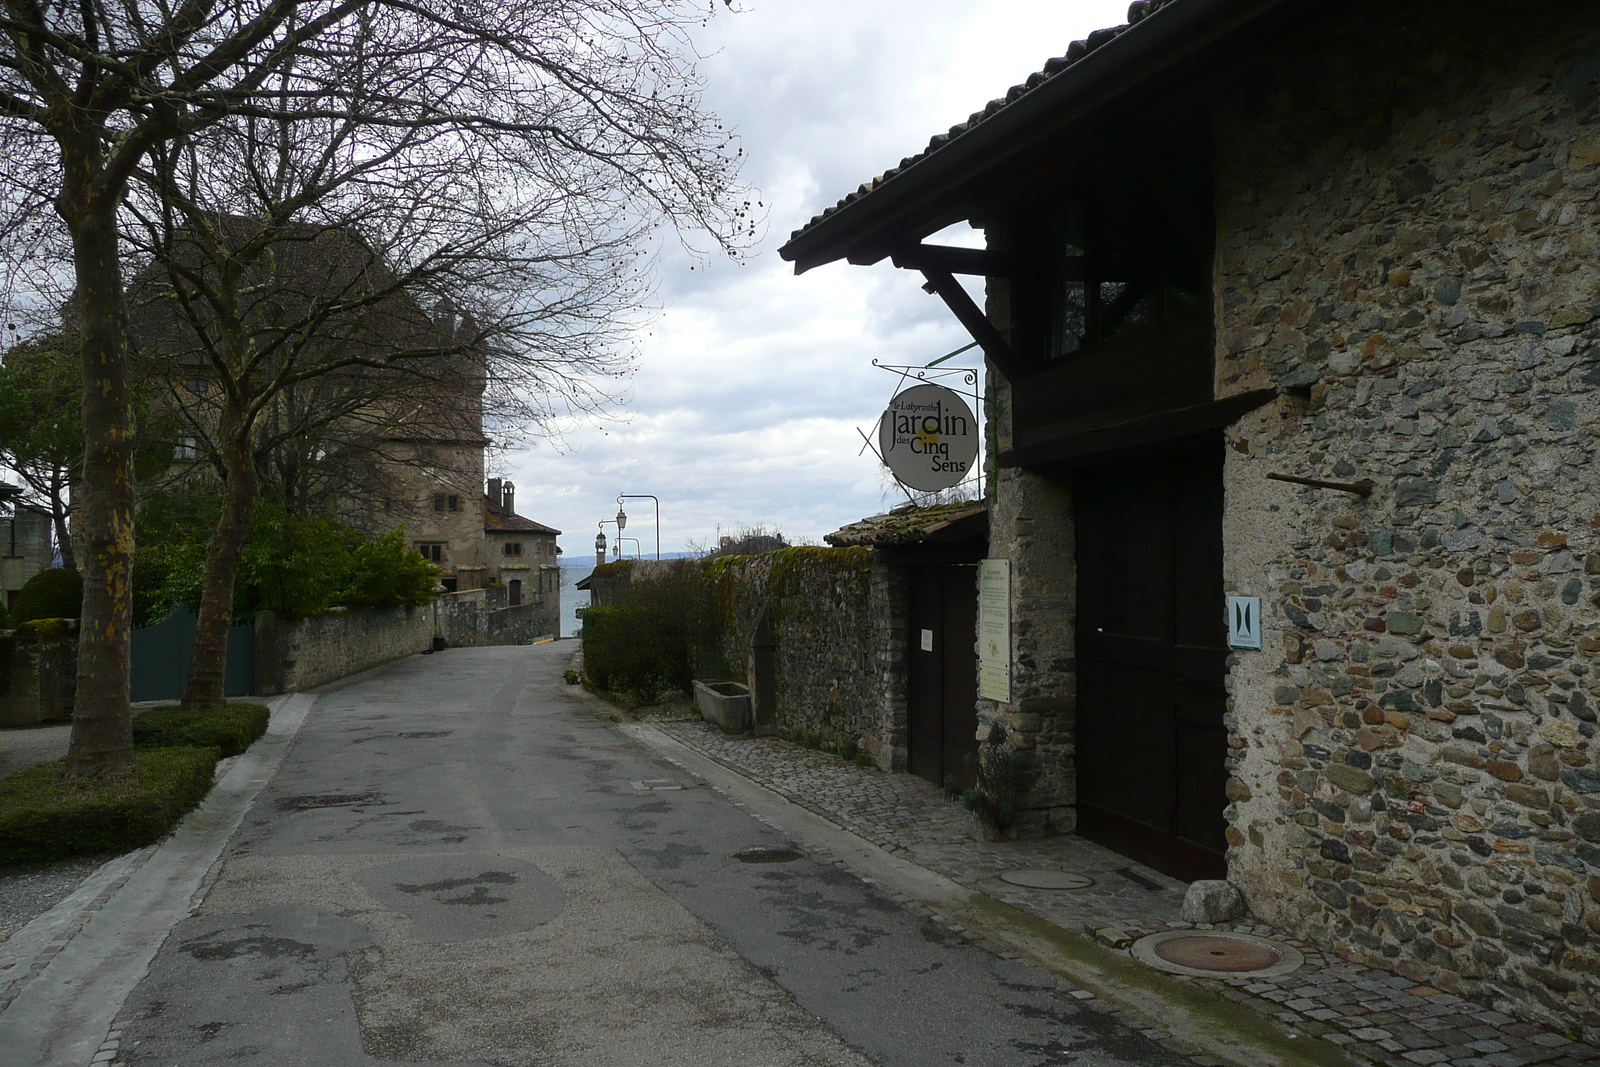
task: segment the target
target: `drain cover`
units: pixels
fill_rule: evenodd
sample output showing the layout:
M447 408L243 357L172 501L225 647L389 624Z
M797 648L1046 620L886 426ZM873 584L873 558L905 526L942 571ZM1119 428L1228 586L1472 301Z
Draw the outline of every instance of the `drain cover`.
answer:
M1258 971L1281 961L1280 953L1271 948L1227 937L1207 936L1197 936L1172 939L1155 946L1156 955L1167 962L1198 969L1232 972Z
M1000 880L1021 887L1050 890L1069 890L1085 888L1094 884L1092 879L1080 874L1066 871L1046 869L1008 870L999 875Z
M743 863L766 864L791 862L801 858L802 854L797 848L770 846L749 848L735 853L734 858Z
M1170 931L1146 936L1132 946L1133 957L1148 966L1169 972L1194 976L1245 975L1268 977L1290 972L1302 966L1303 956L1294 947L1252 935L1239 933Z

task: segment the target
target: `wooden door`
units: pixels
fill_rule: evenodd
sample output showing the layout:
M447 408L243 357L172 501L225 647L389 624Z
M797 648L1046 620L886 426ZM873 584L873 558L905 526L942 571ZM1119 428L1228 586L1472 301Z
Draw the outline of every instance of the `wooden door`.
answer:
M939 785L952 774L965 786L971 786L972 776L968 756L976 754L976 630L977 612L976 567L970 563L911 567L908 578L908 684L909 770Z
M1080 833L1155 868L1185 880L1225 877L1225 793L1224 662L1227 654L1222 579L1222 444L1210 438L1205 444L1172 454L1080 472L1074 480L1078 558L1078 675L1077 760Z

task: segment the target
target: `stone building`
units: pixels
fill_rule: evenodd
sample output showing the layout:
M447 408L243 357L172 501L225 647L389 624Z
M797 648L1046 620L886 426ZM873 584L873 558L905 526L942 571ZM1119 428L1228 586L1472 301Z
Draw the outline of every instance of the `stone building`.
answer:
M9 610L20 591L30 578L54 564L51 514L39 508L15 501L18 487L0 484L0 534L0 589L3 593L5 607Z
M561 531L516 514L514 485L508 480L490 478L484 505L485 558L492 580L506 588L508 606L518 606L530 598L555 601L559 612L560 579L557 538Z
M1171 873L1228 877L1261 919L1437 986L1600 1039L1600 774L1594 666L1600 647L1600 208L1600 12L1590 6L1480 0L1318 4L1295 0L1152 0L1131 5L1128 25L1100 31L796 232L781 253L802 271L837 260L918 269L985 349L989 366L990 556L1011 565L1011 702L978 701L980 720L1005 723L1032 763L1031 818L1038 831L1079 831ZM1223 606L1227 595L1259 598L1260 648L1231 647ZM926 239L961 221L983 230L984 248L951 247ZM952 275L983 277L988 305L980 311Z
M471 591L507 581L511 605L559 597L559 582L540 568L555 565L554 530L514 514L509 483L485 478L484 343L480 325L446 298L430 300L398 281L380 255L351 230L303 228L274 243L271 253L234 265L250 281L235 296L247 341L258 365L298 380L262 397L253 444L261 494L301 512L330 515L370 533L402 528L408 543L439 567L446 591ZM151 267L130 285L131 331L137 341L137 367L163 416L172 416L178 427L171 480L161 487L218 478L216 431L223 410L216 340L227 332L211 328L203 339L194 323L211 305L174 296L188 275ZM201 277L216 273L215 249L185 229L172 238L171 255ZM253 220L232 216L216 220L219 234L243 242L255 234Z

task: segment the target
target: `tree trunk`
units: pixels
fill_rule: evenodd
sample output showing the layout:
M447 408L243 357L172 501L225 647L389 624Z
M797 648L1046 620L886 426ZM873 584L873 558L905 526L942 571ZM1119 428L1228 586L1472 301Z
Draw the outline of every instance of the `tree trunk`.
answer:
M253 518L256 495L256 470L250 445L251 435L242 413L230 402L224 406L219 427L219 444L226 473L222 504L207 552L201 602L182 705L186 708L216 707L224 704L227 642L239 565Z
M63 567L68 570L77 571L77 562L68 521L70 509L66 496L69 490L64 468L60 466L52 466L51 475L51 502L52 520L57 544Z
M129 704L129 635L131 627L134 496L132 476L132 427L126 379L126 311L120 268L115 202L73 203L70 189L63 193L61 212L71 231L82 324L83 425L85 453L76 511L80 537L83 589L76 701L66 767L71 777L131 773L134 765Z

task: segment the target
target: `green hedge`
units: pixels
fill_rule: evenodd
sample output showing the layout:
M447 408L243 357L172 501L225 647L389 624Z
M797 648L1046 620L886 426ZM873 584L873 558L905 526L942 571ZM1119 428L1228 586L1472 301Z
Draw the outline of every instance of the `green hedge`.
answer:
M237 755L265 733L269 719L267 706L248 702L230 702L223 707L193 710L170 707L157 708L135 714L132 721L134 746L143 749L192 748L212 747L219 750L221 758Z
M219 754L216 748L165 748L136 752L136 775L110 781L90 779L78 784L63 781L64 760L34 765L0 779L0 865L41 862L99 853L126 852L158 840L208 793Z
M672 617L640 605L590 607L584 614L582 635L585 674L593 685L602 690L640 692L648 697L671 688L689 689L690 677L683 634Z
M27 581L19 592L12 610L12 616L17 623L25 623L33 620L63 618L77 618L80 614L83 591L82 580L76 571L59 568L53 568L39 572Z

